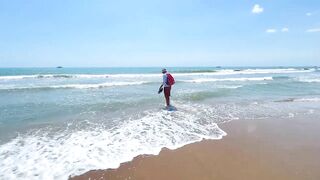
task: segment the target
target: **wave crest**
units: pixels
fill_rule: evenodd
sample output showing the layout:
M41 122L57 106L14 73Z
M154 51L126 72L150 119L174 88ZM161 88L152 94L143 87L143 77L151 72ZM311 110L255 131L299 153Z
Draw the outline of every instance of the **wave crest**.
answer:
M248 74L246 75L255 74L275 74L298 73L313 72L317 71L316 69L312 68L308 69L289 68L285 69L234 69L204 70L190 70L172 71L172 73L176 76L191 76L198 75L202 76L203 75L213 76L218 75L237 75ZM4 76L0 76L0 80L14 80L25 79L36 78L40 79L45 78L119 78L121 77L126 78L149 77L161 77L161 73L156 73L158 74L152 73L148 74L48 74L26 75L20 75Z
M184 80L181 82L201 83L205 82L209 82L226 81L258 81L273 80L273 77L252 77L250 78L202 78L190 80Z
M66 88L85 89L89 89L100 88L118 86L126 86L137 85L146 84L150 82L144 81L138 81L136 82L110 82L95 84L70 84L58 85L40 86L19 87L10 87L12 86L6 87L7 86L0 87L0 90L19 90L36 89L61 89Z

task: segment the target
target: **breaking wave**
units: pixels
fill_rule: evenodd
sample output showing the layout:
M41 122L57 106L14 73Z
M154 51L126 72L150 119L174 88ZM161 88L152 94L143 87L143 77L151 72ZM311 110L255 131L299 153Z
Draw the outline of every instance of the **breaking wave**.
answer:
M208 82L225 81L258 81L273 80L273 78L271 77L253 77L249 78L249 77L247 78L202 78L190 80L184 80L181 82L186 82L199 83Z
M146 84L150 82L144 81L138 81L136 82L111 82L95 84L70 84L58 85L40 86L28 86L20 87L8 86L4 86L0 87L0 90L19 90L36 89L55 89L66 88L85 89L89 89L100 88L118 86L124 86L137 85Z
M179 111L172 112L157 110L144 112L137 117L131 117L113 128L106 128L101 124L97 124L86 121L82 124L85 128L78 129L79 122L70 123L60 130L49 128L42 129L19 136L7 143L0 146L0 179L67 179L69 175L78 175L90 170L95 169L117 168L123 162L130 161L136 156L142 154L158 154L163 147L174 149L193 142L201 141L203 138L208 139L220 139L227 134L217 126L216 121L227 121L235 118L231 116L225 116L219 117L212 108L203 106L180 104Z
M176 76L189 76L200 75L200 76L204 75L208 76L213 75L213 76L218 75L230 75L253 74L268 74L295 73L299 73L312 72L316 71L314 68L310 69L302 69L288 68L286 69L238 69L240 70L234 69L211 70L203 70L173 71L172 73ZM155 74L149 73L151 74L48 74L28 75L24 75L4 76L0 76L0 80L15 80L35 78L39 79L50 78L113 78L122 77L126 78L149 77L161 77L161 74Z

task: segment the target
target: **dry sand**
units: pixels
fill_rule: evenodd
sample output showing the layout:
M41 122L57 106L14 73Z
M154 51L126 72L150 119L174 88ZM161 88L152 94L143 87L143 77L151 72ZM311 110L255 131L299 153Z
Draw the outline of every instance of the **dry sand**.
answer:
M142 155L135 158L131 162L123 163L118 169L98 170L92 170L80 176L72 178L77 180L90 179L112 179L162 180L211 180L215 179L222 180L268 180L272 179L309 180L320 180L320 118L316 119L289 119L255 120L248 121L240 120L218 125L229 134L221 140L204 140L200 142L187 145L181 148L175 150L163 149L159 155Z

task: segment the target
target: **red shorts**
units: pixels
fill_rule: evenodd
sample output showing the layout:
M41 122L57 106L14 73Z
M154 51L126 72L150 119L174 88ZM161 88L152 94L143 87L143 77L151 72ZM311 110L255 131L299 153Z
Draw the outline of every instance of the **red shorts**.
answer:
M171 87L164 87L164 93L165 97L167 97L171 96L170 91L171 93Z

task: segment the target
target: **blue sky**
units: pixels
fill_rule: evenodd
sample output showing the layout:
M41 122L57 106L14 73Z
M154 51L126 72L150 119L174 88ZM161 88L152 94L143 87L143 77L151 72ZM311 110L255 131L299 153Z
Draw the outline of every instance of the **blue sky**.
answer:
M157 1L139 0L135 1L81 0L57 0L53 1L35 0L22 1L10 0L0 0L0 67L48 67L57 65L76 67L80 66L91 67L126 66L260 66L279 66L320 65L320 0L315 0L260 0L256 1L246 0L165 0Z

